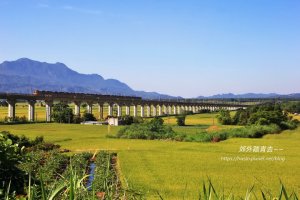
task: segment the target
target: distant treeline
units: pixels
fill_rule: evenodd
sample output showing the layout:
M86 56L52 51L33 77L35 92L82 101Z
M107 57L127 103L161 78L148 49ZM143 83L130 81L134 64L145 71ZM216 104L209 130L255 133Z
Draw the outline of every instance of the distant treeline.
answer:
M300 102L287 102L283 103L268 103L260 105L251 106L246 109L241 109L237 110L233 117L228 110L220 110L218 115L218 119L221 124L226 125L269 125L274 124L280 127L281 130L289 129L293 129L297 127L298 120L292 118L292 116L289 116L289 113L297 113L300 109Z

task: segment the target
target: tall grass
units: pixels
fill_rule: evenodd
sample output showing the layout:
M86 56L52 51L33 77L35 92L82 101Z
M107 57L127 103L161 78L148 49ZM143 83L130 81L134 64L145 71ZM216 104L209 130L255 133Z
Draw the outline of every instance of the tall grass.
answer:
M297 200L299 199L296 193L293 191L289 194L286 189L283 183L280 180L280 189L278 194L273 195L268 191L264 191L263 189L259 189L259 192L255 192L255 185L253 185L247 189L247 190L244 197L239 196L234 194L230 192L227 195L224 190L217 190L214 186L210 178L208 178L207 181L204 181L199 189L198 199L201 200L236 200L234 199L243 200L249 200L253 199L258 200L262 199L263 200ZM157 193L158 198L162 200L164 199L162 195L158 192ZM182 199L184 200L185 199L185 195L183 195Z

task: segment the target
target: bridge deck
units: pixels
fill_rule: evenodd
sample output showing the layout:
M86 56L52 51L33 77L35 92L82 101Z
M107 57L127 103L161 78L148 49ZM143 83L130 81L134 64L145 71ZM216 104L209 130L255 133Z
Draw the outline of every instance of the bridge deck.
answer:
M23 100L30 101L34 100L47 101L54 101L75 102L79 102L102 103L109 103L124 104L124 105L128 104L149 105L149 104L154 105L174 105L172 104L181 105L200 105L204 106L233 107L247 107L251 104L243 102L238 102L218 101L216 100L212 101L208 101L198 100L200 101L181 99L142 99L141 97L129 96L107 95L95 94L73 93L62 92L40 91L36 91L32 94L27 94L5 93L0 93L0 99L7 100Z

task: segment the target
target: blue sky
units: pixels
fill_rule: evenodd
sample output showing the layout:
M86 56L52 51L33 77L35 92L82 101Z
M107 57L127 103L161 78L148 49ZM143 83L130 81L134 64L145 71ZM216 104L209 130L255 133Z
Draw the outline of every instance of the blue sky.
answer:
M113 0L82 1L76 0L0 0L0 62L26 57L36 60L54 63L63 62L71 68L81 73L96 73L101 75L105 78L115 78L126 83L135 90L156 91L162 93L187 97L231 92L240 94L249 92L266 93L275 92L284 94L300 92L300 0L218 0L194 0L179 1L173 0L121 0L117 1Z

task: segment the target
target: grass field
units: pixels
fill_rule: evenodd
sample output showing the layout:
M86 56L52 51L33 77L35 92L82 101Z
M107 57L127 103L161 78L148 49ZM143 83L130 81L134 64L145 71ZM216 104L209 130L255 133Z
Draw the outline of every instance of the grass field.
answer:
M296 190L299 197L300 189L300 156L299 158L300 148L299 144L300 136L300 128L293 131L286 131L281 134L275 135L268 135L261 139L231 139L218 143L197 143L166 141L154 141L119 139L113 139L105 137L108 134L115 134L120 127L114 127L86 125L52 124L25 124L23 125L0 125L0 131L6 130L16 134L23 134L31 138L42 135L48 140L59 144L64 148L74 151L95 151L95 149L106 149L118 152L118 157L124 185L126 184L147 194L147 199L158 199L156 192L158 192L166 199L183 199L183 195L187 199L196 199L203 180L209 175L216 187L221 190L224 188L225 193L233 193L244 196L247 190L253 183L257 186L256 191L261 187L270 189L276 195L279 190L279 179L282 180L289 191ZM187 122L192 123L199 126L173 127L177 131L184 131L190 134L194 134L198 130L202 128L206 129L212 122L213 114L201 114L188 117ZM268 146L284 150L276 151L269 153L251 153L239 152L240 146ZM278 157L285 158L285 161L226 161L221 159L227 157Z
M216 113L210 114L212 113L204 113L206 114L196 115L188 115L186 118L186 125L190 126L193 125L200 125L198 124L205 125L211 125L215 124L217 125L218 123L216 119ZM167 124L174 125L178 124L176 122L176 118L175 116L171 116L169 117L163 117L164 121Z

